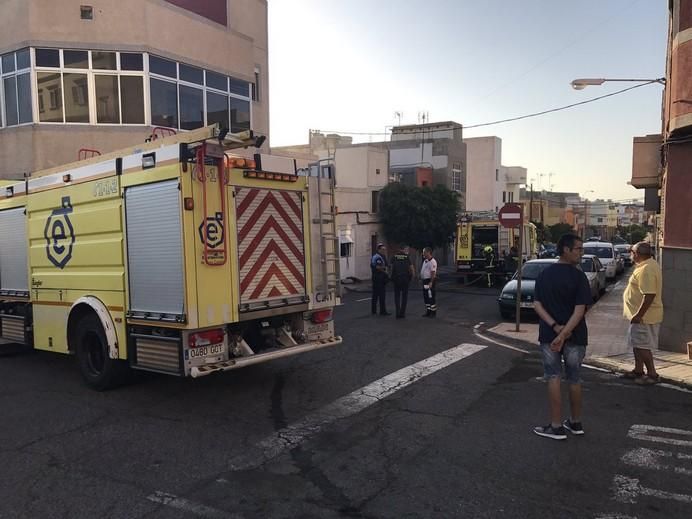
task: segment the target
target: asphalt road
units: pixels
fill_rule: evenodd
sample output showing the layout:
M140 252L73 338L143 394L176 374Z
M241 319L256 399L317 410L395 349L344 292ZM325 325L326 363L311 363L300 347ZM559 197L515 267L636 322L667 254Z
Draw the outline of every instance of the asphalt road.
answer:
M437 320L421 318L423 304L419 292L412 293L407 320L371 316L367 294L347 294L336 318L344 345L196 381L153 375L139 376L131 385L101 394L82 385L74 359L41 353L0 357L0 518L49 518L308 517L462 517L687 518L692 516L692 393L659 387L639 387L597 370L585 370L585 435L560 442L536 437L530 429L547 421L546 397L539 357L485 341L475 333L498 321L495 293L481 288L439 293L440 309Z

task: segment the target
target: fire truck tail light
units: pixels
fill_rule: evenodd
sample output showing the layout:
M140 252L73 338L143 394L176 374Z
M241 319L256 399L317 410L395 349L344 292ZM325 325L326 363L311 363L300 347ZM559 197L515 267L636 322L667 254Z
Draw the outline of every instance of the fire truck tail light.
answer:
M254 160L241 157L226 156L225 162L228 168L249 169L256 169L256 164Z
M220 329L207 330L190 334L189 339L189 347L192 348L214 344L222 343L224 339L224 330L220 328Z
M331 320L332 316L332 310L322 310L316 312L312 314L312 319L313 323L323 323Z

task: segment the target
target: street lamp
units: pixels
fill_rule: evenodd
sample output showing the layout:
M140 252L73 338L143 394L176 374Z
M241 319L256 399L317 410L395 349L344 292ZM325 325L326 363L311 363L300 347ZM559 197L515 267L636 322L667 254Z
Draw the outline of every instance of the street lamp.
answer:
M598 78L578 78L580 79L575 79L569 84L576 90L581 90L589 86L597 86L601 85L605 82L630 82L653 83L665 84L666 78L646 79L628 78L624 79Z

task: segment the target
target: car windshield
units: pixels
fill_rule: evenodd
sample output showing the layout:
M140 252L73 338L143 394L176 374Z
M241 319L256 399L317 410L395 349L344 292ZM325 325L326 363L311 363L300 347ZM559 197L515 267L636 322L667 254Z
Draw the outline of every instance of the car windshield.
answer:
M581 263L581 267L584 272L592 272L593 270L593 260L590 258L582 258Z
M522 269L522 278L526 280L536 280L539 274L553 263L549 262L530 262L526 263Z
M629 246L625 245L619 245L614 248L619 252L624 253L628 253L629 251Z
M613 259L613 249L609 247L589 247L585 246L583 250L589 254L595 255L599 258Z

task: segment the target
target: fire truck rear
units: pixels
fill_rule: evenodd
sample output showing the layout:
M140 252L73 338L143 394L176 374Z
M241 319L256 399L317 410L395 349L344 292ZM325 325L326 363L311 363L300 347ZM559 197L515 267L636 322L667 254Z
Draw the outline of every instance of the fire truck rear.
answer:
M312 166L312 175L300 175L294 160L245 151L260 146L262 138L247 132L231 134L215 126L151 141L133 148L48 170L0 187L0 343L20 344L37 349L76 355L84 379L92 387L102 390L116 385L127 368L198 377L339 344L343 341L334 331L333 308L340 303L337 244L335 231L334 170L330 163ZM244 156L229 153L238 149Z

